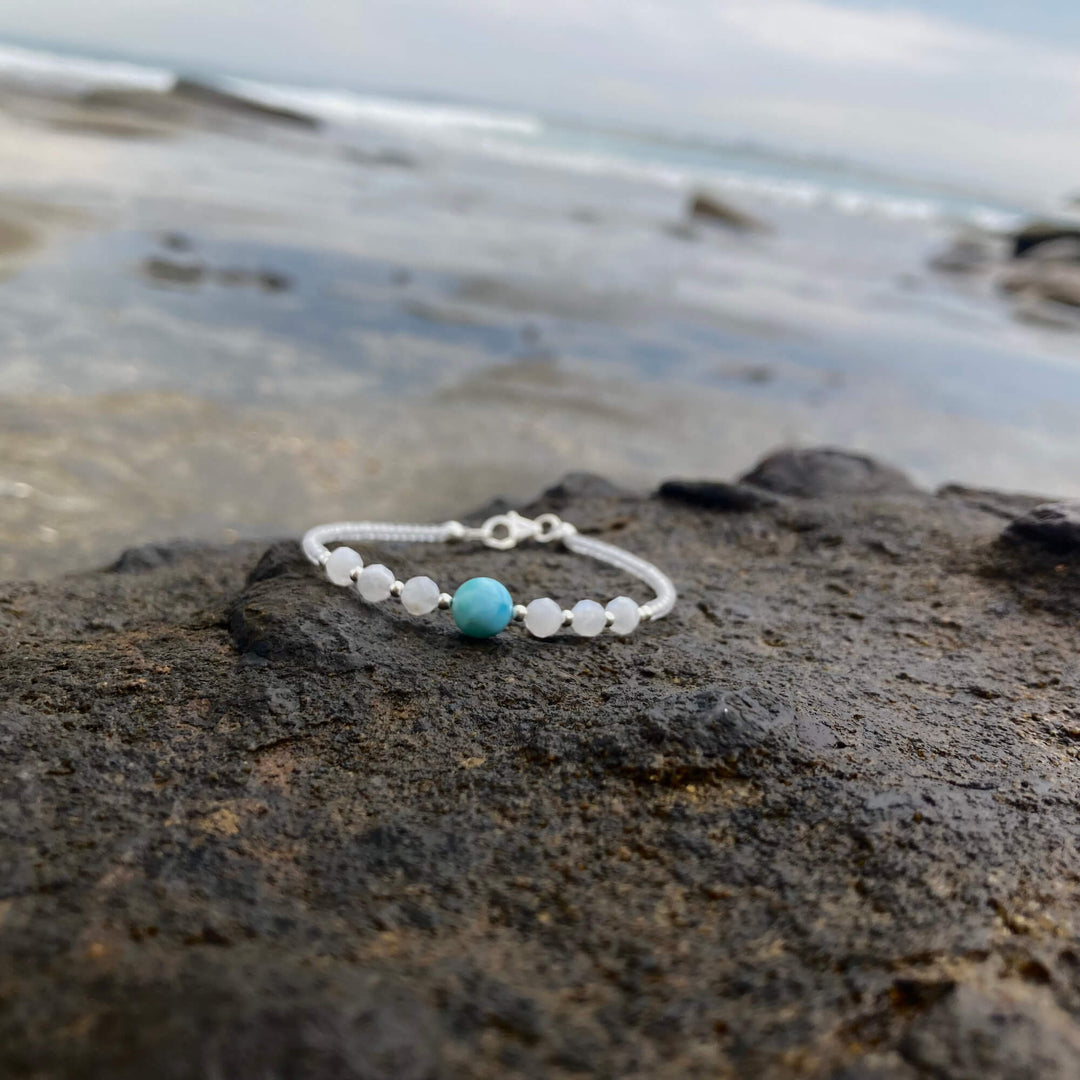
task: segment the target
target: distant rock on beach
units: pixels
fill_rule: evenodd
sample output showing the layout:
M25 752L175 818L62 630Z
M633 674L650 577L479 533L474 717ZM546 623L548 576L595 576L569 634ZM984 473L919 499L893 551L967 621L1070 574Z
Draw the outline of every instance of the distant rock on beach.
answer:
M999 287L1006 293L1020 299L1033 299L1080 308L1080 262L1067 261L1037 260L1031 259L1009 268L1000 275L998 281Z
M122 135L126 124L135 132L139 123L144 125L146 134L167 134L173 129L192 126L214 128L242 123L269 123L299 130L317 131L322 123L313 116L291 109L267 104L239 93L190 78L178 78L168 90L100 88L87 93L58 113L55 122L74 131L82 124L89 130L101 130L101 125L112 126Z
M1023 258L1038 250L1045 252L1045 245L1054 244L1059 245L1059 250L1071 250L1071 257L1080 259L1080 223L1048 220L1032 222L1017 230L1012 236L1013 257ZM1065 242L1065 247L1061 248L1061 242Z
M710 224L722 225L739 232L769 232L771 228L766 222L724 200L712 193L700 191L691 196L687 208L687 214L690 219Z
M1001 293L1009 297L1018 318L1080 329L1080 223L1068 218L1058 220L1035 220L1005 236L967 229L931 259L931 266L938 271L954 274L989 276Z
M1013 261L998 274L997 286L1013 299L1019 317L1080 328L1080 226L1068 223L1036 222L1018 231L1013 238Z
M319 121L314 117L293 109L271 105L233 91L227 91L219 87L192 78L182 77L176 80L170 92L173 98L218 110L234 113L245 117L282 123L310 130L316 130L321 126Z

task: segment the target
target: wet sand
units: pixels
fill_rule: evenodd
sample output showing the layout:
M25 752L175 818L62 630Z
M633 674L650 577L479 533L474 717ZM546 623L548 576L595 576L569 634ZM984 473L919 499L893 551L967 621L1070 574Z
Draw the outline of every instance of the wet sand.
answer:
M524 500L568 468L595 472L644 492L672 474L727 478L743 471L776 444L812 434L807 441L828 442L834 419L825 411L798 413L716 392L702 398L658 391L646 406L633 382L593 384L585 374L554 374L543 366L521 365L479 373L428 399L375 405L358 397L334 407L306 405L286 410L213 402L169 393L5 400L0 406L0 577L46 576L107 563L127 546L154 540L195 537L226 543L242 538L296 534L318 521L360 516L425 521L460 516L497 494ZM935 448L886 409L866 418L866 436L909 456L918 450L933 459ZM1018 489L1025 475L1010 464L1037 449L1016 432L1011 443L1000 443L996 459L974 454L967 472L989 467L1006 488ZM1079 493L1071 460L1062 459L1042 490ZM971 423L965 433L975 447L999 434ZM953 430L937 438L942 454L966 431ZM932 469L919 478L933 484Z
M74 230L87 228L91 222L87 214L62 205L21 197L0 195L0 281L15 274L47 244Z

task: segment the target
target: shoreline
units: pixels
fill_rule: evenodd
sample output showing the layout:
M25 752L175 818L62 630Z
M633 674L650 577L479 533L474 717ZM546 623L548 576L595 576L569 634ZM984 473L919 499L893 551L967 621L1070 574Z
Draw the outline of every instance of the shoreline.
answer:
M1068 333L1018 324L983 279L938 276L926 266L933 233L920 227L831 217L749 201L742 216L690 215L680 194L636 182L531 169L382 128L322 134L189 101L171 118L171 137L121 137L117 130L60 131L53 122L71 101L0 115L0 163L8 169L0 203L0 274L4 274L3 223L10 220L0 318L0 579L104 564L133 542L278 534L337 516L447 517L499 495L523 498L569 470L588 470L644 491L676 475L732 476L778 445L842 445L898 462L929 489L944 483L1078 495L1076 430L1063 403L1080 396L1080 347Z
M128 546L179 539L215 543L301 532L317 521L362 517L444 521L500 496L522 501L568 469L605 475L629 489L648 491L676 474L711 480L738 474L779 445L819 445L832 425L820 415L801 438L773 439L781 417L747 408L738 398L696 400L670 395L653 405L662 419L649 418L633 384L618 397L605 382L606 405L590 406L587 418L551 396L549 377L539 398L527 373L510 369L431 400L374 403L356 399L337 408L240 406L170 393L54 398L0 399L0 579L39 578L106 565ZM928 489L954 484L1008 491L1033 490L1080 498L1080 486L1067 461L1042 475L1062 481L1027 485L1011 481L1005 465L1015 456L995 432L982 437L998 441L1002 483L988 486L975 460L967 471L913 475ZM710 421L718 411L738 410L741 418L719 430ZM574 397L588 393L585 382L566 376L563 393ZM512 414L513 420L491 428L492 408ZM895 425L893 439L903 438L902 425Z

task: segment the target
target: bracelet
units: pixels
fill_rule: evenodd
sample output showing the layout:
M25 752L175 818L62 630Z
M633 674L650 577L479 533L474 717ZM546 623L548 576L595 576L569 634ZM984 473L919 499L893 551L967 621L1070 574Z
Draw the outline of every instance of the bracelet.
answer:
M311 563L323 568L332 584L353 587L365 601L381 602L395 596L412 615L423 615L439 609L449 612L460 630L469 637L493 637L513 621L522 623L534 637L547 638L566 626L582 637L593 637L607 629L620 637L629 634L642 622L661 618L671 611L678 596L670 579L653 564L614 545L580 535L575 526L548 512L532 520L513 511L491 517L479 527L468 527L454 520L437 525L398 524L374 522L342 522L316 526L303 535L302 550ZM628 596L617 596L605 606L592 599L580 600L567 611L548 596L515 606L509 591L497 580L481 576L467 580L452 594L443 592L430 577L418 576L401 583L385 564L365 565L359 553L346 545L330 550L325 544L368 541L401 542L445 542L478 541L495 550L510 550L526 539L542 543L561 542L569 551L610 564L643 581L655 591L654 599L640 605Z

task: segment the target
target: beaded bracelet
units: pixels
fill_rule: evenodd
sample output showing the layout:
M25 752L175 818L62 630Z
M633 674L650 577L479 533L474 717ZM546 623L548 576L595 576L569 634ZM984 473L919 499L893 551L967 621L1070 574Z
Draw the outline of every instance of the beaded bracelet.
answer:
M671 611L678 596L670 579L653 564L614 545L580 535L575 527L554 514L543 514L532 520L513 511L492 517L474 529L454 520L438 525L397 524L373 522L343 522L317 526L306 533L301 544L305 555L312 563L325 569L328 579L337 586L351 586L367 601L380 602L396 596L409 613L420 616L439 609L449 612L462 633L479 638L494 636L513 621L522 623L533 636L547 638L566 626L582 637L593 637L607 629L622 637L632 632L641 622L661 618ZM496 579L481 577L466 580L453 595L441 591L432 579L422 575L402 582L383 564L364 565L361 556L349 546L327 549L326 543L372 541L395 542L455 542L476 540L495 550L510 550L526 539L542 543L561 542L569 551L610 564L645 582L656 592L653 600L641 605L627 596L617 596L604 607L593 599L580 600L567 611L548 596L515 606L509 591Z

